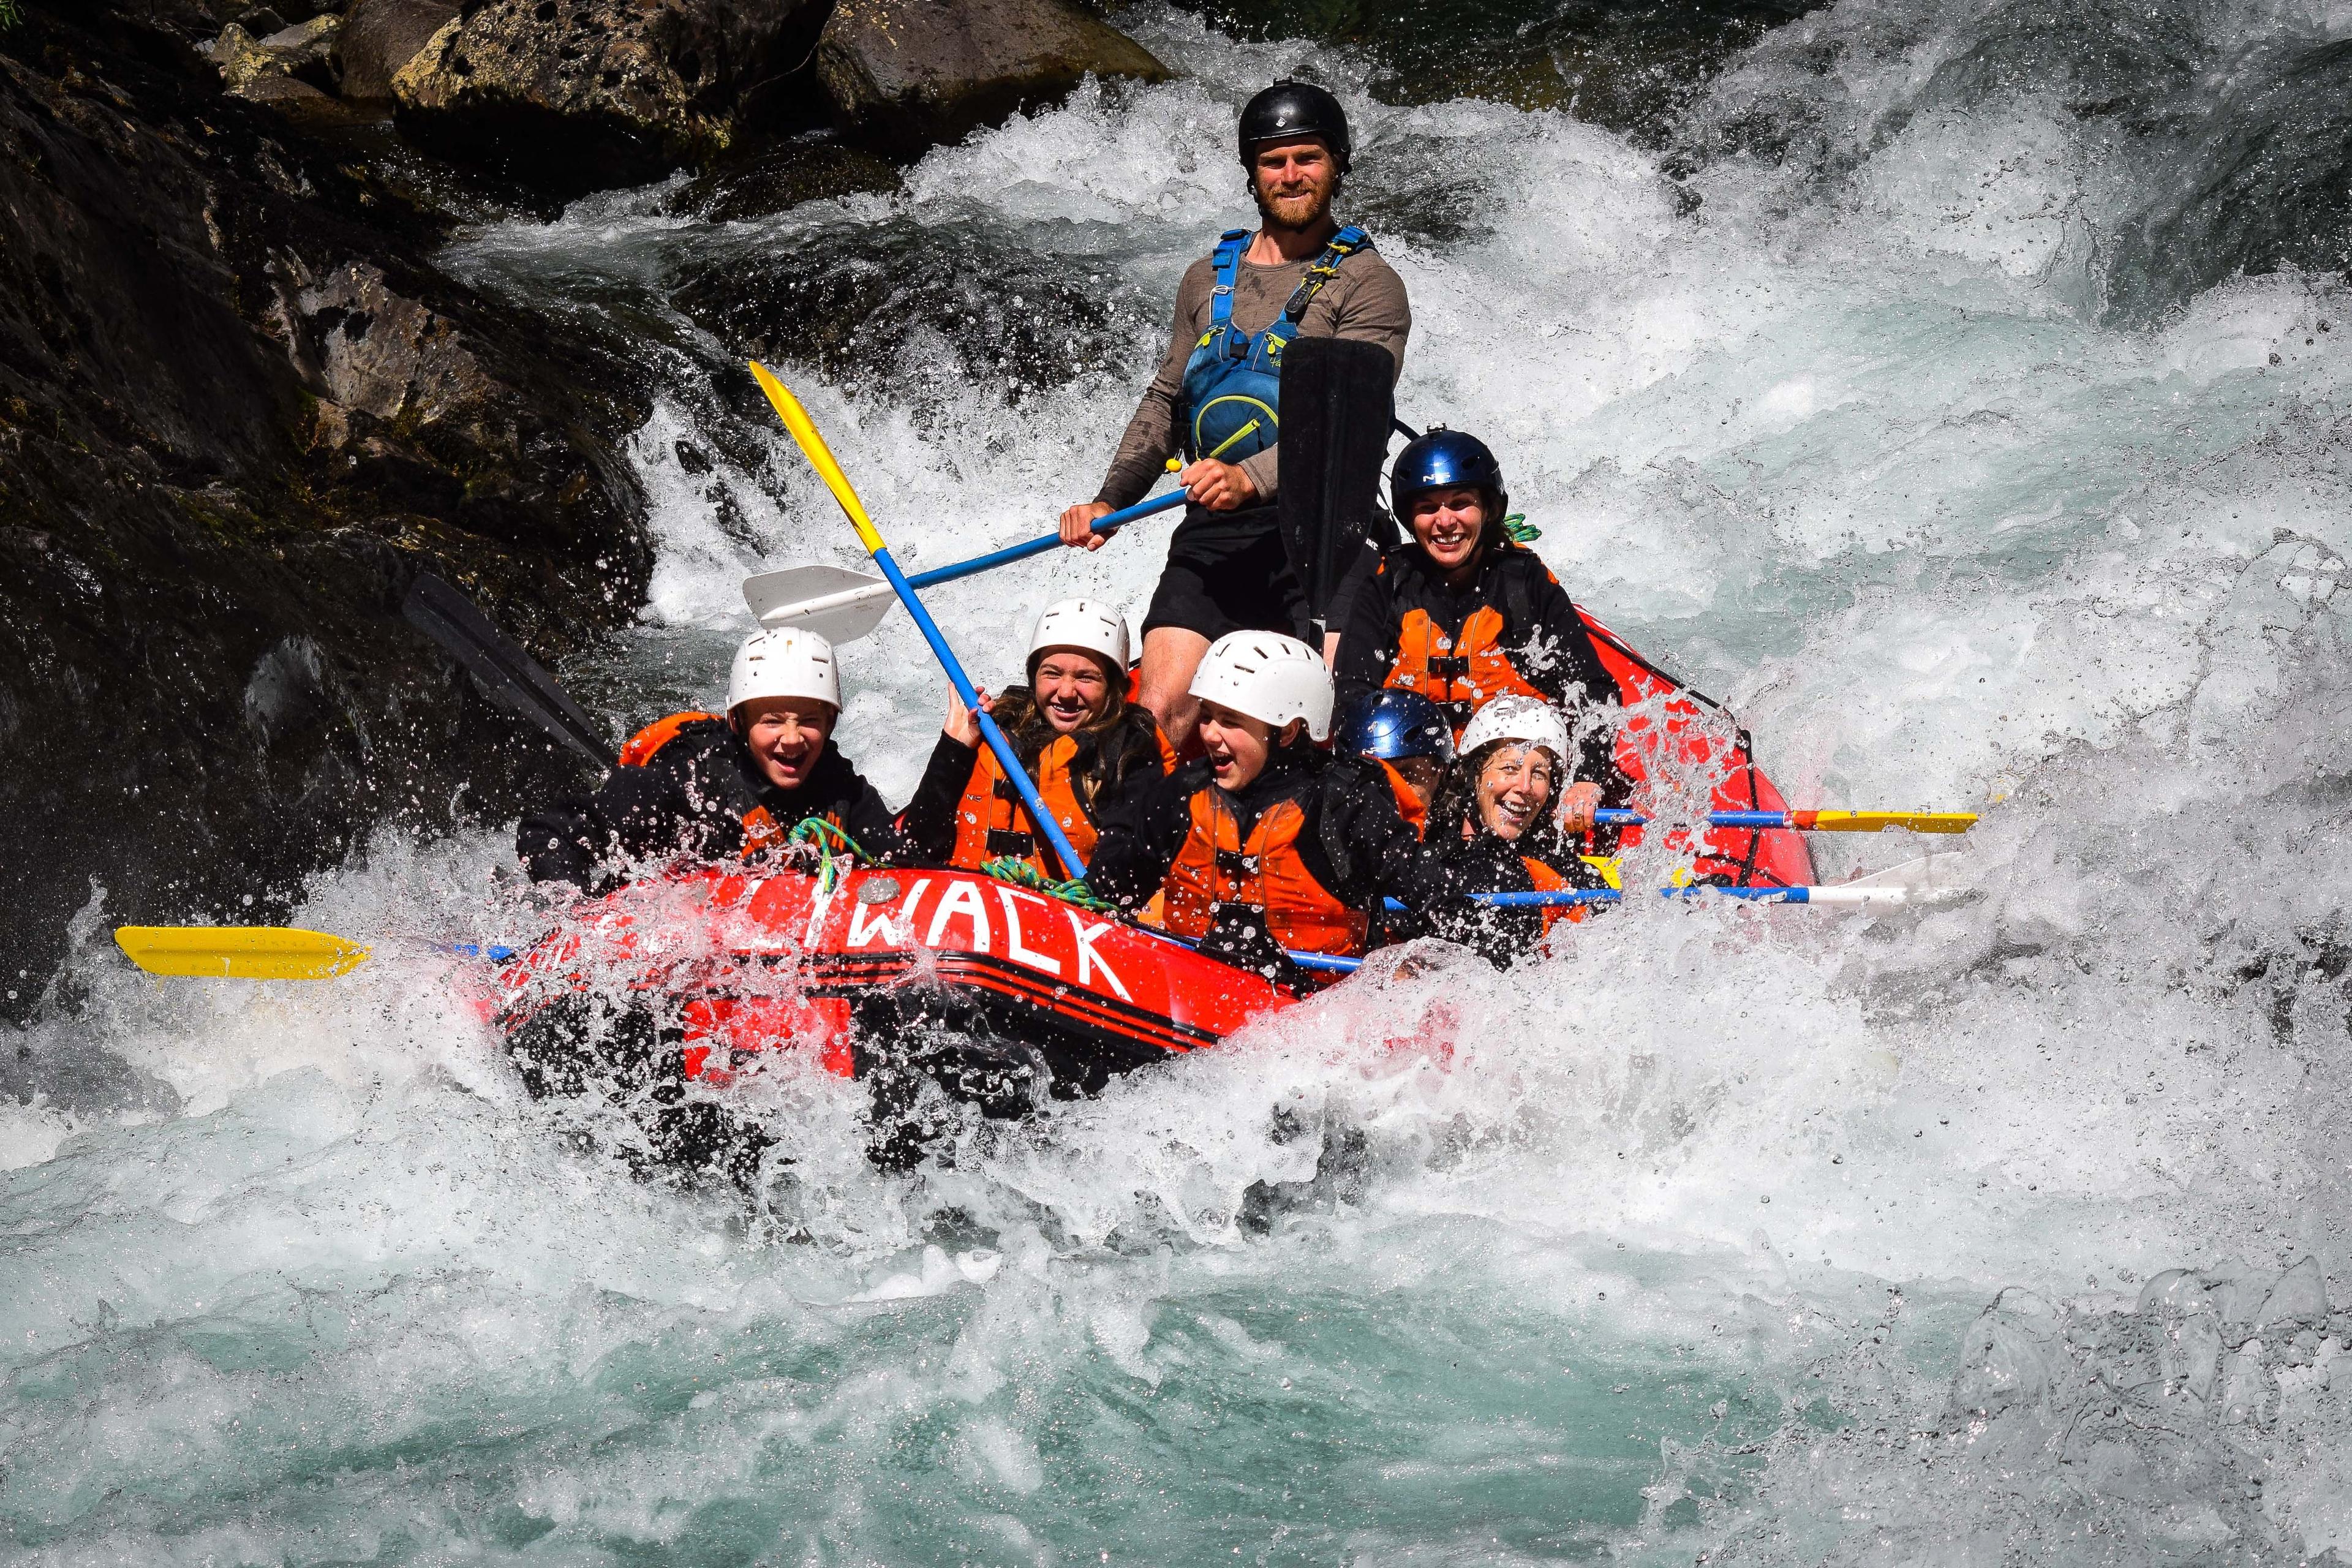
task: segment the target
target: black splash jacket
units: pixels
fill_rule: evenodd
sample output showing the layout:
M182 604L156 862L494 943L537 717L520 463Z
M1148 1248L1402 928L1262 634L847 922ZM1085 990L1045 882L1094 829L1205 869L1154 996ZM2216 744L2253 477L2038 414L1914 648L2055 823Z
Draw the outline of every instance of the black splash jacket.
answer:
M619 883L625 863L678 857L709 860L737 855L810 816L830 819L877 859L903 859L905 847L892 816L874 789L829 740L805 785L787 793L771 784L725 720L714 717L688 721L642 766L616 766L586 801L527 815L518 829L518 853L533 879L563 881L594 893Z

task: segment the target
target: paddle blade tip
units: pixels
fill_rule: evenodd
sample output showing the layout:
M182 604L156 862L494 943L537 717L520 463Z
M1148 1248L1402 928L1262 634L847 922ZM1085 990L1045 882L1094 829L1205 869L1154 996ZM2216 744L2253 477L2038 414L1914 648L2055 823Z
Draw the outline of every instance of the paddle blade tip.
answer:
M146 973L172 977L310 980L332 978L353 970L369 958L370 949L335 935L293 928L125 927L114 931L118 946L136 967Z

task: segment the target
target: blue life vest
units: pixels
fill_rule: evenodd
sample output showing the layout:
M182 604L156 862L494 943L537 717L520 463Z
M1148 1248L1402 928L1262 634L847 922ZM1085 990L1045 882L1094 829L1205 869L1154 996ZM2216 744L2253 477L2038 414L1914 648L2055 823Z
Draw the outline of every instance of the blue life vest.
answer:
M1316 294L1332 278L1344 257L1372 247L1370 237L1359 226L1339 228L1307 271L1276 321L1255 335L1242 332L1231 321L1237 268L1252 233L1243 228L1225 232L1212 255L1217 279L1212 297L1210 326L1189 358L1184 375L1186 450L1192 458L1212 457L1235 463L1273 445L1277 441L1280 357Z

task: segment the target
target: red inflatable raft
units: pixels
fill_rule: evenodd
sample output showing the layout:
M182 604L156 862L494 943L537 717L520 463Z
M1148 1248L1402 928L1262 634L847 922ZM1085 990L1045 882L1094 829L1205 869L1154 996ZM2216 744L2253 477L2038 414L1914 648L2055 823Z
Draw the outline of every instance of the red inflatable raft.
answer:
M715 1079L755 1053L784 1047L814 1052L830 1071L863 1076L877 1058L927 1039L992 1043L1006 1059L1023 1057L1047 1069L1063 1093L1097 1089L1109 1074L1215 1044L1256 1017L1296 1002L1297 994L1151 931L976 872L863 868L840 872L833 882L794 868L761 875L709 870L630 885L584 907L562 929L508 965L500 1022L511 1037L525 1037L541 1015L583 994L635 998L657 1016L660 1031L683 1047L688 1076Z
M1781 795L1754 762L1749 737L1726 709L1662 671L1580 605L1576 608L1617 689L1617 700L1625 711L1613 742L1619 769L1635 784L1630 805L1654 816L1696 816L1672 808L1678 802L1710 811L1782 811L1789 808ZM1797 831L1708 827L1696 837L1688 828L1669 829L1668 847L1693 855L1693 873L1700 879L1735 886L1797 886L1811 884L1814 874L1806 838ZM1615 847L1631 847L1643 842L1643 827L1622 829Z

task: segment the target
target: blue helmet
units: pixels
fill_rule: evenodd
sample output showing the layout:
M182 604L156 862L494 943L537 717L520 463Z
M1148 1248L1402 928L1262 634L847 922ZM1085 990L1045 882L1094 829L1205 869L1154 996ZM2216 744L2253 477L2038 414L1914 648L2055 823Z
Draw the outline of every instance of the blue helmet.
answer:
M1391 505L1401 521L1405 519L1410 498L1435 488L1469 487L1486 490L1489 499L1489 526L1498 528L1507 509L1507 497L1500 467L1490 449L1475 436L1437 426L1411 441L1394 459L1390 477Z
M1432 757L1443 763L1452 763L1455 754L1451 721L1444 708L1420 692L1400 688L1387 688L1359 695L1344 705L1334 724L1334 743L1338 750L1392 763L1412 757Z

